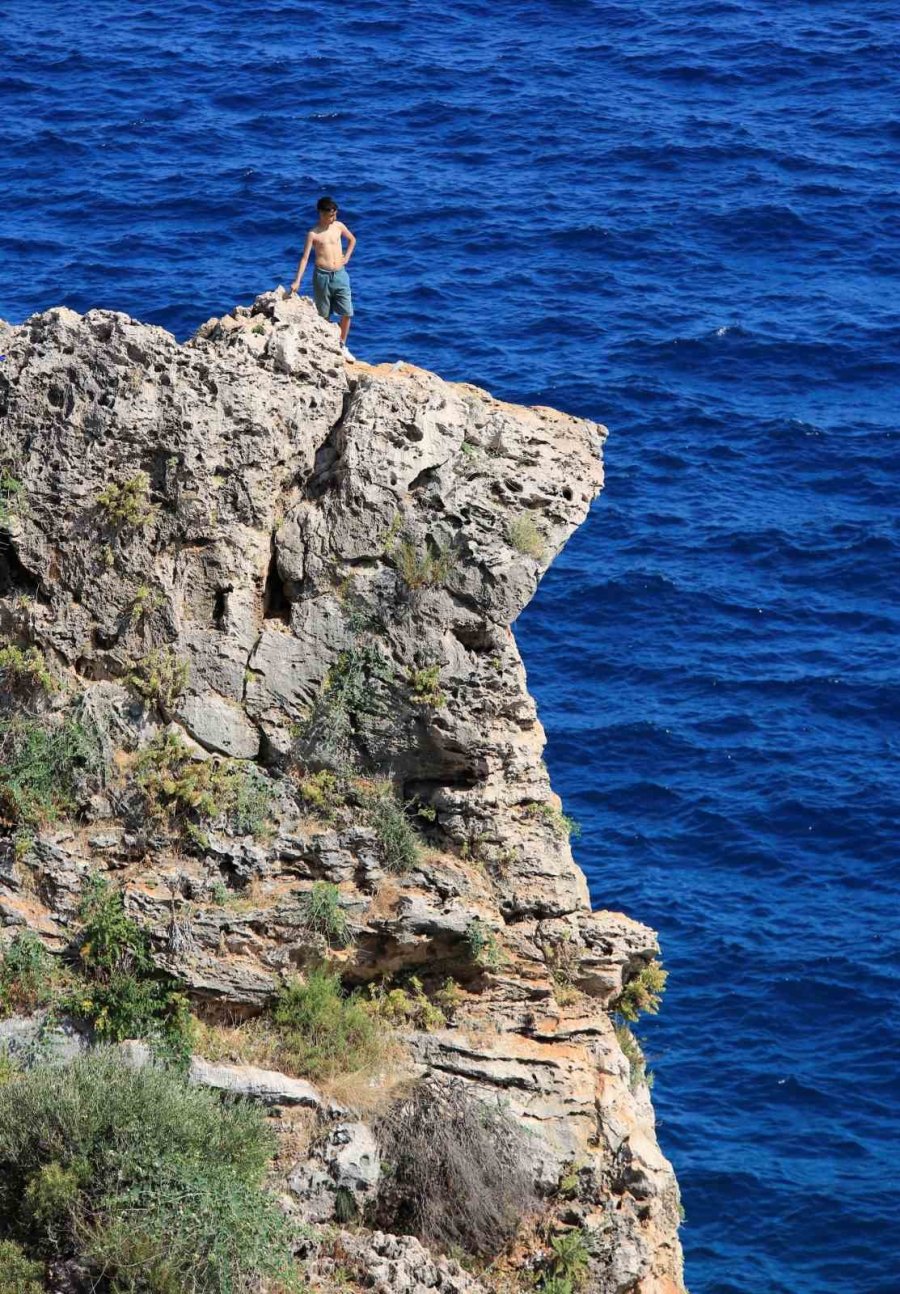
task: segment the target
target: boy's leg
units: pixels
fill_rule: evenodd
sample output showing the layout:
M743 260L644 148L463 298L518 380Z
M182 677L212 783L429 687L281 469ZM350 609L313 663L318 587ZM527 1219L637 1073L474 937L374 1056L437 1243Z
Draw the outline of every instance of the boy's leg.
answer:
M353 305L349 277L346 270L340 270L334 277L332 293L332 300L334 308L340 315L340 338L341 344L345 344L353 314Z

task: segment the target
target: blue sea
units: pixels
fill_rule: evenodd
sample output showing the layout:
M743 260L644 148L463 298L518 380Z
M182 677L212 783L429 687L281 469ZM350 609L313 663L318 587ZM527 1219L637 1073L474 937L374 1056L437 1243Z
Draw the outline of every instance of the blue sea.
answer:
M900 1288L898 879L900 363L900 13L894 0L642 0L521 0L318 4L281 1L7 0L0 15L0 316L16 321L55 304L114 307L188 336L202 321L292 276L316 197L332 191L360 243L351 268L357 312L351 349L374 362L402 357L518 401L555 405L608 423L607 489L517 627L547 733L551 776L584 831L575 849L597 904L624 910L658 928L671 981L661 1016L644 1026L662 1142L683 1184L687 1281L693 1294L895 1294Z

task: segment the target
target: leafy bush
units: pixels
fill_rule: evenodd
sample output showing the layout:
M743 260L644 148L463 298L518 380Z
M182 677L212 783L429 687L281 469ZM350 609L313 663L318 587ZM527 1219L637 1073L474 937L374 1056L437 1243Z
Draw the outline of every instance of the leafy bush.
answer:
M507 528L507 538L509 545L522 554L531 557L537 561L542 561L546 554L546 541L529 513L523 513L509 521Z
M611 1009L626 1021L635 1022L641 1013L654 1014L658 1013L669 973L654 959L631 978L611 1005Z
M18 931L0 958L0 1016L14 1012L28 1012L46 1004L51 1000L53 988L53 965L50 956L37 936L31 930Z
M567 839L576 838L581 834L580 825L572 818L568 816L557 806L549 802L532 802L527 806L525 811L527 816L538 820L546 825L556 837Z
M149 652L145 657L135 662L132 671L128 676L129 683L146 699L159 706L164 712L170 710L174 703L184 691L190 674L190 662L180 657L170 645Z
M327 820L331 820L340 808L344 806L347 798L343 779L330 770L323 769L315 773L304 776L298 786L298 793L302 802L307 809Z
M24 649L12 644L0 648L0 689L9 697L23 698L38 692L54 692L57 686L44 654L32 645Z
M161 590L152 588L148 585L142 584L136 589L129 616L130 627L134 628L153 611L165 604L165 598Z
M101 1049L66 1066L37 1068L15 1077L0 1089L0 1234L20 1246L27 1259L71 1257L87 1268L92 1288L147 1294L255 1294L264 1279L278 1280L284 1289L296 1288L288 1225L262 1183L275 1146L263 1116L248 1105L224 1101L206 1089L191 1087L170 1071L149 1066L137 1071Z
M352 939L348 921L340 902L340 891L337 885L320 880L313 883L311 890L302 895L299 902L302 923L310 933L319 935L330 945L336 947L345 947Z
M197 759L176 732L166 732L156 736L139 755L134 766L135 781L143 793L146 812L153 821L177 831L196 843L200 828L220 819L224 820L232 831L242 834L262 835L266 826L272 798L272 783L251 763L235 760Z
M29 1259L21 1247L13 1241L0 1240L0 1294L42 1294L45 1287L43 1282L44 1268L43 1264Z
M328 1079L340 1074L375 1068L384 1060L386 1049L383 1030L358 994L342 995L340 975L326 968L311 970L305 979L292 982L282 989L273 1007L272 1018L280 1035L280 1044L294 1070L315 1079Z
M587 1276L590 1256L586 1235L583 1230L572 1230L553 1237L550 1242L550 1253L547 1272L541 1287L544 1294L571 1294L582 1287Z
M441 666L437 663L420 669L410 669L407 676L411 690L413 700L416 704L432 708L439 708L445 705L446 699L444 694L440 687Z
M40 718L16 716L0 724L0 812L8 821L21 826L32 826L53 820L75 808L76 797L85 777L100 767L100 750L95 736L78 718L68 715L60 718L48 716Z
M149 503L150 480L146 472L140 472L118 485L110 483L96 498L96 503L107 524L117 529L141 527L150 521L153 515L153 510Z
M524 1215L536 1202L522 1134L510 1117L498 1106L479 1102L462 1082L432 1079L417 1083L405 1097L393 1105L376 1129L384 1161L389 1168L378 1204L379 1225L402 1234L411 1233L443 1252L457 1248L486 1258L497 1254L513 1237Z
M8 527L11 521L18 513L21 507L21 497L23 493L23 484L6 468L0 468L0 527Z
M648 1070L645 1057L639 1041L627 1024L622 1023L616 1026L615 1034L624 1055L629 1064L629 1086L633 1092L642 1082L652 1089L654 1077L652 1071Z
M326 676L320 693L309 716L301 726L299 734L301 751L317 753L343 766L354 762L354 737L363 730L368 719L382 715L387 711L382 686L392 680L393 672L389 663L374 644L357 642L340 654Z
M489 925L480 918L476 917L466 926L466 938L472 958L476 964L486 969L496 970L501 966L504 959L503 952L496 935Z
M388 987L386 983L370 985L369 994L376 1014L394 1027L413 1027L427 1032L443 1028L448 1022L443 1008L425 994L421 979L411 975L404 986ZM448 980L447 984L453 984L453 980Z
M123 893L113 889L105 878L91 877L79 908L83 925L77 954L84 979L63 997L63 1008L89 1022L101 1038L119 1042L127 1038L148 1038L161 1053L177 1061L186 1061L188 1050L188 1005L175 979L157 967L152 956L149 934L125 912Z
M378 836L384 866L389 872L401 873L409 871L418 865L420 858L420 848L418 839L401 803L389 783L379 783L368 801L369 818Z

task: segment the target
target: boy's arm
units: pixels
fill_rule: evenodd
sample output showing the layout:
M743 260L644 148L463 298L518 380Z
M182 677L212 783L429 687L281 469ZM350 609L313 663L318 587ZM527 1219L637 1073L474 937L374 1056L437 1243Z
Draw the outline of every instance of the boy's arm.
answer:
M344 266L348 263L357 242L356 238L346 226L342 224L341 227L342 233L346 238L348 242L347 249L343 256Z
M313 235L311 230L307 235L301 260L298 267L297 272L290 288L291 294L296 293L304 275L313 243Z

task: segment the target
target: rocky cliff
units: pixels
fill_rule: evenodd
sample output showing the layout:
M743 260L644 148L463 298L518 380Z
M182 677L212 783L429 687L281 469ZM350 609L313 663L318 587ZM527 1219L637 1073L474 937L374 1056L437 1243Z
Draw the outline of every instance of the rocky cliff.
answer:
M205 325L188 344L118 313L56 309L0 330L0 668L4 681L0 939L29 928L64 962L76 945L88 878L109 877L150 942L154 962L180 985L204 1026L192 1065L200 1080L251 1091L278 1108L310 1108L314 1124L283 1164L294 1208L314 1224L362 1219L342 1234L362 1279L385 1289L473 1289L531 1274L546 1238L572 1229L590 1239L587 1290L664 1294L681 1290L677 1183L658 1147L640 1052L610 1014L627 1000L640 1001L658 952L654 932L616 912L591 911L585 879L571 858L569 827L542 762L543 734L510 627L600 489L603 428L542 408L519 408L404 364L376 367L342 361L335 334L305 302L270 294ZM380 1192L376 1123L391 1092L421 1080L459 1083L524 1128L535 1201L523 1240L479 1276L367 1225ZM227 1044L262 1016L284 982L325 964L379 1012L393 1059L356 1089L239 1065ZM20 768L31 730L54 736L49 785L36 789ZM68 766L56 756L64 736L72 749Z

